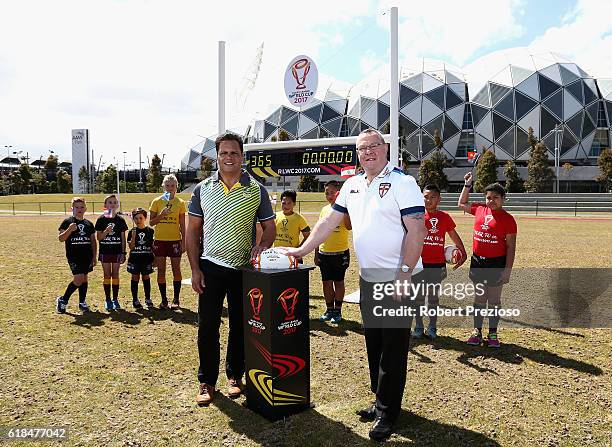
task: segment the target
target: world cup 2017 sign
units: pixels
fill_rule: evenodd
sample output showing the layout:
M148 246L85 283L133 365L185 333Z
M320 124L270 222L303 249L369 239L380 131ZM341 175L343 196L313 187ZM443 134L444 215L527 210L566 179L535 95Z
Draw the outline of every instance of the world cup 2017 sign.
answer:
M289 64L285 72L284 82L285 92L288 99L291 105L299 107L303 107L309 103L314 97L316 93L318 84L318 71L315 63L309 56L301 55L294 58Z

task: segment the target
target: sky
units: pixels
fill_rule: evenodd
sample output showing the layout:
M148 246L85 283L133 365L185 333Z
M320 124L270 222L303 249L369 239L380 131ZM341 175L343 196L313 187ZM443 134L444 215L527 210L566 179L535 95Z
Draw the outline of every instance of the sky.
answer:
M399 6L399 60L438 59L466 71L487 57L494 72L504 68L503 50L520 47L563 54L596 78L612 78L612 2L592 0L507 0L435 1L311 0L307 2L268 1L260 2L227 0L223 2L124 0L93 0L18 1L0 0L0 144L1 156L16 150L29 154L30 161L48 156L51 149L63 160L71 159L71 129L88 128L96 160L104 167L113 162L136 169L141 146L145 168L147 157L165 154L164 167L180 167L180 161L189 148L217 132L217 41L226 40L227 76L227 128L243 128L254 119L262 119L278 105L287 105L282 82L287 63L296 55L307 54L317 62L321 86L328 85L341 90L386 68L389 54L389 7ZM255 70L257 49L263 42L263 53L255 87L250 90L247 80Z

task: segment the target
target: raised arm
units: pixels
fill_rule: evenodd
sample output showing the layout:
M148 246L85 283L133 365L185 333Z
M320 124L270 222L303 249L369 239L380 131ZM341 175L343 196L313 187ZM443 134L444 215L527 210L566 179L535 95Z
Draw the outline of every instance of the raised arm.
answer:
M65 230L59 230L59 233L58 238L60 242L65 242L76 229L76 223L72 222Z
M472 173L468 172L464 177L464 182L465 180L464 186L459 197L458 203L458 207L465 212L470 213L471 208L469 202L469 198L470 190L472 183Z

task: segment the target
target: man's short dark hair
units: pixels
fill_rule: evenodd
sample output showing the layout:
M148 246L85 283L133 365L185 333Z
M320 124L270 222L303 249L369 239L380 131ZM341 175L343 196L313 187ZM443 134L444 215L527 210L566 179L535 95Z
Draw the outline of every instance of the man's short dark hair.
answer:
M243 153L243 140L241 136L232 132L225 132L217 137L215 141L216 153L217 151L218 153L221 142L226 141L234 141L238 143L240 150L241 153Z
M281 202L285 197L290 198L295 204L297 201L297 192L294 190L285 190L281 195Z
M434 184L427 184L423 189L423 191L427 191L426 190L435 192L439 194L439 196L441 192L438 186Z
M499 183L495 183L488 185L484 190L485 194L490 191L498 194L502 197L505 197L506 193L506 192L505 188L500 184Z
M332 187L339 191L341 189L341 185L339 181L335 180L331 180L324 184L325 187Z

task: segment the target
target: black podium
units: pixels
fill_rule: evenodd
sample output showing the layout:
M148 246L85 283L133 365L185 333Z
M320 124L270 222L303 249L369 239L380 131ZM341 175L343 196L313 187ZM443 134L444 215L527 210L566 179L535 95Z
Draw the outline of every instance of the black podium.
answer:
M310 408L310 355L309 332L309 271L315 267L301 266L297 269L259 270L247 267L243 269L243 293L247 407L270 420L277 420Z

